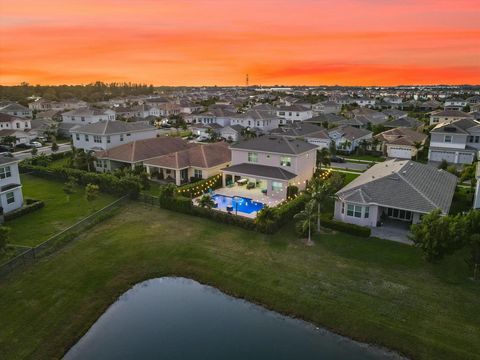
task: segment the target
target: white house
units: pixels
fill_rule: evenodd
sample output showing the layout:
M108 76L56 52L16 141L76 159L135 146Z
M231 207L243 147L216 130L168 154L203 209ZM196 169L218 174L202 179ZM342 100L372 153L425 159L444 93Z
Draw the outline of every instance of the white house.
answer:
M369 106L367 107L371 107L375 106L376 101L375 99L365 98L359 98L354 100L356 104L357 104L362 107Z
M13 116L24 118L31 118L32 116L32 111L28 108L22 105L15 102L14 102L7 101L5 102L0 103L0 112L6 114Z
M469 118L472 116L467 113L457 110L438 110L440 111L435 111L431 113L430 118L430 125L435 125L446 122L451 122L451 121L460 119L465 118Z
M334 216L336 220L348 223L371 227L375 227L387 220L392 221L398 221L413 224L417 223L421 220L421 216L439 208L444 215L448 214L457 183L457 177L445 171L426 165L409 160L392 159L373 166L336 193Z
M19 160L11 157L0 156L0 205L3 209L3 213L7 213L22 207L23 201L22 186L20 180L18 165Z
M286 198L288 185L296 185L301 191L305 188L307 183L312 177L316 167L316 159L317 147L305 141L278 136L266 135L237 143L231 146L231 166L222 169L223 186L233 186L237 184L251 184L251 191L258 191L269 197L282 200Z
M453 98L445 100L444 107L445 110L454 110L461 111L468 103L468 101L463 99L457 98Z
M372 132L366 129L362 129L347 125L342 125L333 129L328 132L330 139L335 142L336 148L344 150L348 152L353 152L364 140L368 141L372 139Z
M62 121L67 124L77 124L79 125L95 123L104 120L116 120L115 111L108 109L100 109L90 108L86 107L69 111L62 114Z
M422 148L428 136L427 135L408 128L396 128L382 132L374 137L380 142L380 146L382 150L388 157L393 158L411 159L415 157L420 149Z
M0 112L0 129L8 129L12 130L23 131L31 129L31 121L30 119L12 115Z
M431 138L429 150L429 160L435 162L440 162L445 159L448 163L463 164L470 164L474 161L477 151L480 150L480 122L469 118L465 118L438 124L431 132Z
M295 122L303 121L309 119L313 117L313 113L312 109L306 108L302 106L298 105L292 105L290 106L286 106L278 108L276 112L277 117L281 118L280 124L285 124Z
M128 123L129 122L117 121L103 120L101 121L81 126L76 126L70 130L73 141L73 146L87 151L92 150L106 150L127 143L138 140L153 138L157 136L158 131L155 127L150 125L146 122L141 121Z

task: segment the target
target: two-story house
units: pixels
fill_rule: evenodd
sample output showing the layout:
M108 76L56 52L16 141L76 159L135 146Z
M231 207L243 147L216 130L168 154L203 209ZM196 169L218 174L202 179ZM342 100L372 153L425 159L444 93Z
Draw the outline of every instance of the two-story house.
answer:
M367 98L359 98L354 100L356 104L357 104L362 107L371 107L375 106L376 101L375 99Z
M22 207L23 203L23 199L22 188L20 180L18 165L19 160L15 158L3 156L0 155L0 204L3 213L7 213Z
M142 121L129 123L121 121L113 121L107 120L80 126L76 126L70 130L73 141L73 146L86 151L95 150L106 150L133 141L147 139L156 137L158 130L147 122Z
M450 122L454 120L471 117L469 114L458 110L438 110L440 111L435 111L431 113L430 118L430 125L435 125L446 122Z
M286 106L276 109L276 113L277 117L281 119L279 124L284 124L304 121L313 117L313 110L299 105L292 105L290 106Z
M317 146L311 144L306 141L279 136L267 135L237 143L230 146L231 153L231 166L222 169L223 183L224 187L244 184L260 191L265 195L277 199L286 199L288 185L295 185L302 191L315 172Z
M447 99L444 104L444 109L447 110L455 110L460 111L469 103L465 100L460 98L449 98L451 99Z
M263 111L253 108L242 114L238 114L231 117L231 125L239 125L245 128L253 129L256 128L264 132L277 128L282 120L272 111Z
M439 162L445 160L450 163L459 164L470 164L474 161L477 151L480 150L480 122L469 118L465 118L442 123L437 125L431 132L431 136L429 152L429 160L433 162Z
M0 105L0 112L6 114L13 116L24 118L31 118L32 116L32 110L22 105L15 102L5 101L7 102L2 102Z
M326 101L319 102L317 103L312 105L313 114L315 115L324 114L336 114L340 112L342 107L343 106L333 101L328 100Z
M108 109L102 109L90 108L87 107L68 111L62 114L62 122L69 124L76 124L81 125L95 123L104 120L116 120L115 111Z
M20 131L23 131L31 129L31 120L29 119L18 116L8 114L0 112L0 129L8 129Z

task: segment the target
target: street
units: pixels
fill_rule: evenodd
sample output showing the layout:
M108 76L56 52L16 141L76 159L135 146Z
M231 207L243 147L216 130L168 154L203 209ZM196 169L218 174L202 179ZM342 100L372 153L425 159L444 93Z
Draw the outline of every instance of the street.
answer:
M23 160L27 158L32 158L31 149L27 149L29 150L18 151L13 153L14 157L20 160ZM51 146L43 146L45 147L38 148L37 156L38 155L43 154L48 155L52 154ZM69 142L65 144L59 144L59 148L57 152L58 153L66 152L71 150L71 146Z

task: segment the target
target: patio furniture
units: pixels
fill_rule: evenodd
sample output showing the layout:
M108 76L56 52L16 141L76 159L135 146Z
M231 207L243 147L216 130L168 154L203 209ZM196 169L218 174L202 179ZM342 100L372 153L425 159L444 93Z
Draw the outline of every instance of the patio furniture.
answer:
M262 189L261 192L265 195L267 195L267 189Z
M241 180L237 180L237 184L241 186L246 185L248 183L248 179L239 179Z

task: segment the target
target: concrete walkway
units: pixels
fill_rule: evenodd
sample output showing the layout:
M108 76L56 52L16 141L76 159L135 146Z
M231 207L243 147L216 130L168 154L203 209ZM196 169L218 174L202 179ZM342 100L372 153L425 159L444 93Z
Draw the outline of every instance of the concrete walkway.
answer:
M409 238L408 240L409 229L394 226L390 226L386 225L387 226L375 227L371 228L371 236L376 237L387 240L398 242L409 245L413 245L413 243Z

